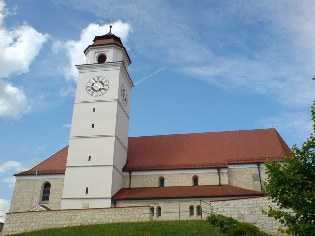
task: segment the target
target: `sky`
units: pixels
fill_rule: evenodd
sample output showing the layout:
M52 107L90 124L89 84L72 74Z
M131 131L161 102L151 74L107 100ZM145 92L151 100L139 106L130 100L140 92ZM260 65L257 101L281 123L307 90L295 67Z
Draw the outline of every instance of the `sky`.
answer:
M74 65L85 63L84 49L93 42L94 36L109 33L109 18L113 18L113 33L121 37L132 61L129 73L135 85L131 93L130 136L256 129L275 127L289 146L302 144L312 131L310 108L315 98L315 81L311 81L315 74L315 1L296 1L265 0L261 1L179 0L144 1L84 0L0 0L0 221L4 221L4 213L8 210L14 187L14 174L32 167L68 145L74 98L78 73Z

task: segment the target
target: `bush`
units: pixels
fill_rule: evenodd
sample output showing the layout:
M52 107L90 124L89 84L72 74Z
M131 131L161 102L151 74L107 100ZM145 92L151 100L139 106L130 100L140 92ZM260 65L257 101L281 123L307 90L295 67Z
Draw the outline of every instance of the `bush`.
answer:
M251 224L237 221L231 217L227 217L222 215L212 215L207 218L207 221L213 226L219 228L221 232L222 232L228 236L266 236L269 235L265 233L260 231L257 227Z
M210 224L211 225L215 227L220 228L220 230L224 233L225 233L230 229L235 228L238 223L238 221L237 221L231 217L227 217L222 215L212 215L207 218L207 220Z

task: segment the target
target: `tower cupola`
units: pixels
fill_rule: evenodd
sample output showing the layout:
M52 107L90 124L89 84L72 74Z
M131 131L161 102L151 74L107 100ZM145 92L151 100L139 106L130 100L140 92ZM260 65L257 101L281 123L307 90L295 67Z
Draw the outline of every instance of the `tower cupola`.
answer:
M93 64L97 63L99 64L111 62L115 62L122 61L126 67L130 64L131 64L131 61L126 49L125 48L120 38L117 36L111 33L111 28L112 26L110 24L110 29L109 33L106 34L101 36L95 36L94 41L93 39L93 44L89 45L84 51L85 54L87 59L87 64Z

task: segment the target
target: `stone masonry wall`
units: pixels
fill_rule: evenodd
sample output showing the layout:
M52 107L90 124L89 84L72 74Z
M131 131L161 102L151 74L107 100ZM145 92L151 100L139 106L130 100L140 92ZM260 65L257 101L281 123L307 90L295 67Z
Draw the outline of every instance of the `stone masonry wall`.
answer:
M211 202L212 214L221 214L227 216L233 217L233 218L243 222L247 222L255 225L262 230L273 235L284 235L278 232L278 228L282 226L279 222L268 216L263 214L263 210L266 211L269 209L269 205L276 209L276 204L271 202L267 197L258 197L260 198L243 199L237 200L219 201L215 201Z
M255 225L262 230L273 235L283 235L278 232L278 228L282 225L277 221L263 214L262 210L269 210L269 205L276 209L275 204L270 201L267 197L258 197L256 198L252 198L229 200L223 200L225 199L217 200L210 199L196 200L192 199L188 200L171 199L167 200L160 199L140 201L121 201L117 202L117 206L131 206L137 203L139 205L148 205L154 208L155 215L153 216L153 220L177 220L200 219L205 219L212 214L220 214L232 217L242 222L247 222ZM189 214L189 206L194 206L194 216ZM197 214L197 206L202 206L202 216ZM157 207L161 207L161 216L156 215Z
M248 168L229 168L228 171L228 183L231 185L243 188L250 189L258 191L262 191L261 190L260 182L258 177L259 173L257 167L250 167L252 168L246 167ZM267 176L265 172L265 167L260 167L261 175L261 181L263 186Z
M38 204L44 205L51 209L55 210L60 209L64 180L64 174L57 177L53 175L39 176L32 178L17 178L11 203L10 212L17 212L28 211ZM160 175L132 175L131 186L132 188L141 187L157 187L159 177L163 176L165 179L165 186L192 186L192 176L197 175L199 179L199 185L218 185L218 174L212 171L200 173L197 172L193 173L168 174ZM258 171L257 168L243 167L245 168L229 168L228 172L221 172L221 184L228 184L249 189L260 190L260 182L254 180L254 175L257 175ZM43 184L50 181L51 189L50 199L48 203L41 202ZM124 176L124 187L129 188L129 176ZM263 166L261 168L262 181L263 183L266 177Z
M11 203L10 212L18 212L27 211L31 209L35 206L39 204L45 205L47 207L51 209L60 209L64 180L63 178L48 178L26 179L21 179L17 178L15 185L12 199ZM47 182L51 183L51 188L50 192L49 201L45 203L41 201L43 186Z
M71 210L59 210L35 212L7 213L3 233L5 235L13 234L51 228L58 228L62 227L83 225L96 224L120 222L128 222L149 221L152 219L148 205L141 207L127 207L107 208L93 209Z
M152 219L156 221L163 220L186 220L201 219L201 216L197 214L197 206L201 206L206 213L211 211L208 204L204 204L199 200L189 199L191 200L171 199L170 200L164 199L154 199L150 200L145 200L139 201L135 200L123 201L118 201L115 206L123 207L132 206L136 204L143 206L149 206L154 209L154 215L152 215ZM194 214L190 216L189 208L193 205ZM157 213L157 209L159 206L161 209L161 217ZM205 214L203 217L206 218L209 214Z
M199 185L218 185L219 183L218 173L216 172L210 171L206 173L197 173L199 172L191 173L169 174L156 174L132 175L131 178L131 188L146 187L158 187L160 177L164 177L164 181L165 187L176 186L193 186L193 179L192 181L193 176L197 175L198 179ZM220 172L221 180L221 184L228 184L227 172ZM128 189L129 185L129 176L124 176L124 182L123 187Z

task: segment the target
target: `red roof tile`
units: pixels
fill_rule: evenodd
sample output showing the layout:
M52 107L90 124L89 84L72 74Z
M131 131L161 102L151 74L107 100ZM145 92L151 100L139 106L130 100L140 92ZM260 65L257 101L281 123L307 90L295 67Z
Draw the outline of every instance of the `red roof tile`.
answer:
M283 155L290 155L290 149L275 129L265 129L261 130L255 130L216 132L185 134L164 135L156 136L132 137L129 138L127 162L123 170L126 171L151 170L164 170L185 169L208 168L227 167L228 164L237 164L263 162L269 158L276 160L282 160ZM26 175L39 174L57 174L65 172L68 147L66 147L38 165L28 171L16 175Z
M31 169L27 171L22 172L18 174L16 174L16 176L25 175L32 175L57 174L63 174L65 173L67 158L68 150L68 146L61 150L50 157Z
M115 194L112 198L116 200L129 200L152 199L175 198L192 198L215 197L232 197L255 196L261 196L265 195L261 192L250 190L228 185L224 185L220 186L215 185L213 186L193 186L171 187L166 187L162 188L156 187L132 188L124 188Z
M290 149L275 129L264 129L260 130L248 130L238 131L216 132L169 135L153 136L129 138L128 151L128 160L123 171L150 170L158 170L187 169L202 168L225 167L229 164L238 163L248 163L263 162L270 157L276 160L281 160L284 154L290 156Z

